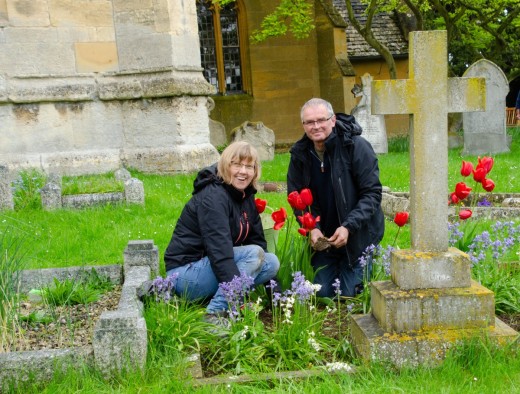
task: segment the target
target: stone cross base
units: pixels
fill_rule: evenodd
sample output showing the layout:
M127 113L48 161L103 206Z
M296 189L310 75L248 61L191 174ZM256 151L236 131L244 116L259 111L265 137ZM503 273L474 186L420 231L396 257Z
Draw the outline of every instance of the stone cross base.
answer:
M469 256L455 248L449 248L448 252L421 252L410 250L399 250L392 253L391 271L392 281L371 282L371 314L352 317L351 323L352 342L360 356L368 360L388 361L397 366L414 366L434 363L443 359L448 348L455 342L474 336L480 335L501 341L505 340L512 341L518 337L518 333L495 317L494 295L492 291L471 280Z
M392 281L399 287L404 290L412 289L451 288L468 287L471 283L471 265L468 255L455 248L449 248L447 252L424 252L407 249L393 251L391 258L391 273Z
M447 350L457 342L477 336L485 337L502 344L511 342L518 338L518 333L495 317L494 323L486 328L460 329L419 330L400 333L393 333L384 331L372 314L354 316L351 321L351 336L357 352L364 360L370 360L388 362L398 367L426 365L433 366L440 364L445 358Z

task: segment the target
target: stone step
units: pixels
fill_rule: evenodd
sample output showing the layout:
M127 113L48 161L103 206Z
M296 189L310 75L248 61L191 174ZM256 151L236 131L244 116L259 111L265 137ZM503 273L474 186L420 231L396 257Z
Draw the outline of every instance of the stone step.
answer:
M372 293L371 298L372 313L384 331L391 333L400 333L408 331L420 331L425 332L438 329L463 329L486 328L494 324L495 316L494 293L473 280L470 287L456 288L403 290L390 281L371 282Z
M446 252L429 252L417 251L409 249L395 250L392 253L391 268L390 266L392 280L400 289L429 289L452 288L469 287L471 284L471 262L467 254L455 248L450 247Z
M451 329L428 331L420 331L392 334L385 332L371 313L366 315L353 315L350 323L352 340L357 353L366 361L378 360L380 362L387 362L398 367L415 367L420 365L433 366L440 364L445 358L447 350L457 343L478 336L488 339L501 345L518 340L518 333L496 317L493 325L486 328L458 330Z

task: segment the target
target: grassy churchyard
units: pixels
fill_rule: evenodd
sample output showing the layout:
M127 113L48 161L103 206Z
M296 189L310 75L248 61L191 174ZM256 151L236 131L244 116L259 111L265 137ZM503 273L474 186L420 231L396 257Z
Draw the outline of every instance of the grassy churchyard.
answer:
M239 301L247 305L233 324L229 337L221 338L208 332L208 326L201 321L204 307L175 298L166 303L160 298L146 300L145 316L149 335L147 364L143 371L125 372L108 380L103 379L101 372L88 368L65 371L48 383L33 382L18 388L18 392L69 393L147 392L248 392L355 392L458 393L467 391L485 393L520 391L520 361L517 344L499 348L484 339L468 341L453 348L441 366L397 369L378 363L366 365L358 358L348 342L348 314L368 312L370 295L368 290L355 299L343 299L341 303L311 297L294 304L291 317L284 314L289 308L284 304L268 305L261 289L243 296ZM43 186L44 176L36 171L25 171L15 183L15 210L0 212L3 273L26 269L115 264L122 264L124 248L130 240L153 240L160 253L160 261L184 204L190 197L194 174L167 176L141 174L132 171L132 176L144 182L145 205L109 205L78 210L66 209L46 211L41 208L38 191ZM488 220L471 217L465 221L455 220L451 236L452 244L471 254L473 278L495 292L496 314L511 322L520 319L520 219ZM491 194L520 192L520 128L509 128L508 133L512 136L511 153L493 155L494 164L489 176L496 185ZM409 160L407 140L401 138L389 141L389 154L379 156L381 182L394 192L409 191ZM373 280L387 280L388 249L392 247L404 249L410 246L409 225L399 227L388 217L381 247L381 256L377 258ZM207 376L238 374L262 378L255 381L197 386L186 375L185 357L200 351ZM291 281L296 270L305 272L305 264L293 262L295 256L306 257L299 250L292 255L283 252L284 244L303 249L301 238L289 219L279 234L277 252ZM0 295L1 308L2 350L12 338L8 334L17 327L16 315L25 298L12 296L4 290ZM472 177L464 179L460 173L462 160L477 163L477 157L462 157L460 148L449 150L449 192L463 179L471 188L475 187ZM261 181L284 183L289 153L277 153L273 162L263 162ZM94 182L96 193L120 188L107 176L70 180L71 193L82 193ZM257 196L268 201L269 207L290 209L284 192L260 192ZM285 374L268 380L269 373L298 370L322 371L313 376L294 379ZM43 294L49 294L64 286L57 284L54 289L44 289ZM91 285L97 292L103 281ZM479 188L481 196L487 193Z

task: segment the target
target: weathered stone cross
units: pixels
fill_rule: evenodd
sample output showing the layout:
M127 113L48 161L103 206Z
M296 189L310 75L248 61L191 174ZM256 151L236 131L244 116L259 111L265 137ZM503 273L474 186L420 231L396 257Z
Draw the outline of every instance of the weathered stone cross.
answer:
M409 80L374 81L372 85L372 114L410 114L410 205L411 245L413 250L433 252L445 252L448 248L448 230L447 226L448 212L448 126L447 113L452 112L462 112L481 111L485 109L485 78L448 78L447 53L447 36L445 31L422 31L410 33L409 39L410 45Z

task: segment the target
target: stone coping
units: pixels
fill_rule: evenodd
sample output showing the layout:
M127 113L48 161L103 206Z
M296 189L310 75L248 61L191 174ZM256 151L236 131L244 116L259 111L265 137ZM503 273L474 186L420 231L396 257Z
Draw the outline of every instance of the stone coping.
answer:
M491 193L485 195L486 199L494 204L501 203L503 206L494 206L488 207L484 206L470 207L473 213L472 218L484 218L498 220L520 217L520 206L513 203L520 200L520 193ZM409 210L409 192L396 192L384 191L381 206L386 217L393 218L397 212ZM457 213L459 209L463 209L465 207L450 205L448 209L448 215L450 218L454 217L458 220ZM447 197L447 202L449 197Z
M207 96L214 93L214 88L206 81L198 70L156 70L148 72L137 72L129 74L91 74L63 76L59 75L12 77L6 79L0 86L0 103L9 104L22 104L46 102L59 102L63 101L72 102L102 100L106 101L115 100L131 100L135 99L169 97L189 95L190 96Z

